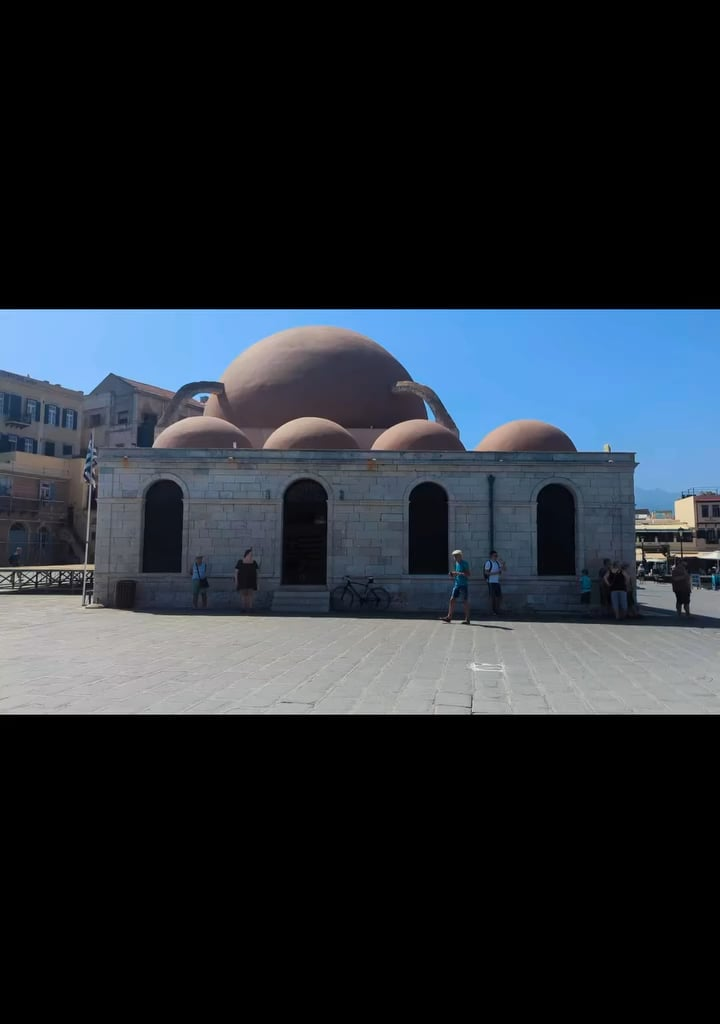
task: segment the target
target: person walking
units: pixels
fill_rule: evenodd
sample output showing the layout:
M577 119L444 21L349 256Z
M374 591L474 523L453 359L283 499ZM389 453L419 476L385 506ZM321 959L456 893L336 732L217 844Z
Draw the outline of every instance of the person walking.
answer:
M606 577L610 595L612 609L614 610L616 621L626 617L628 606L627 596L628 580L628 576L618 561L614 561Z
M259 566L253 555L253 548L248 548L241 559L236 563L234 575L236 590L240 592L241 598L241 611L251 611L257 587L257 579Z
M590 605L591 601L592 581L587 568L583 568L579 579L580 585L580 600L582 605Z
M192 605L194 609L198 609L198 596L201 600L202 609L207 609L207 592L209 588L209 584L207 576L207 565L204 560L204 556L198 555L195 559L191 572L192 584Z
M671 574L671 580L672 588L676 598L676 610L679 617L682 617L682 608L684 607L686 615L690 616L691 583L690 577L685 561L679 560L674 563Z
M484 566L484 576L487 581L491 607L492 612L496 615L501 614L502 595L501 584L502 573L506 568L506 563L498 556L497 551L493 550L490 555Z
M456 599L461 598L463 602L465 617L462 624L470 624L470 607L468 589L468 581L471 575L469 563L463 557L463 553L459 548L451 552L455 568L449 572L449 578L454 579L447 616L441 617L441 621L448 623L452 621Z
M22 547L17 546L13 554L8 557L8 564L13 567L19 567L21 563ZM15 589L16 577L16 572L11 572L11 589ZM17 576L19 587L19 589L22 589L22 574L18 573Z

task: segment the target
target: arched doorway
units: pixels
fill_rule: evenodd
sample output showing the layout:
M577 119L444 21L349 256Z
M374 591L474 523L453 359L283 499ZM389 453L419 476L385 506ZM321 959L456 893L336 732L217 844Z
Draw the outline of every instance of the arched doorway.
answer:
M144 534L143 547L143 573L173 573L182 571L183 494L181 488L174 481L162 480L154 484L148 489L145 500Z
M440 574L447 575L449 567L448 524L448 501L446 492L441 486L428 482L417 485L410 494L409 507L409 574Z
M8 555L12 556L18 547L22 548L19 558L20 563L28 557L27 542L27 529L22 523L14 523L10 528L8 535Z
M301 480L289 486L284 495L283 514L282 585L320 585L326 583L327 539L327 493L321 485L311 480Z
M558 484L549 484L539 493L537 503L537 566L538 576L576 575L575 544L575 504L573 494L565 487Z

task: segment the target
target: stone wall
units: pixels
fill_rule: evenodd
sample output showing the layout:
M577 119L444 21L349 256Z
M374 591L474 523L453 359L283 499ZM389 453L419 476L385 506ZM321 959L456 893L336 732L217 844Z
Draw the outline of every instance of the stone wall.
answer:
M595 453L438 453L134 450L128 454L109 449L100 451L95 591L98 600L112 605L117 579L136 579L138 607L188 606L190 589L189 574L193 557L202 552L210 568L212 604L216 607L238 603L232 588L232 570L246 547L252 546L262 571L256 607L267 606L281 579L283 496L287 487L298 479L312 479L323 485L328 495L327 585L331 590L346 575L361 578L370 574L393 594L393 607L410 611L438 610L448 598L449 582L446 576L408 575L408 501L411 490L422 481L440 484L448 494L448 552L461 547L475 571L474 598L478 610L487 603L481 565L489 552L488 474L494 475L494 545L508 565L503 583L508 610L560 610L578 605L577 577L537 577L536 501L539 491L548 483L561 483L574 494L576 509L576 569L587 567L594 578L604 556L634 562L634 455ZM162 479L174 480L184 492L183 574L142 574L144 496L151 484Z

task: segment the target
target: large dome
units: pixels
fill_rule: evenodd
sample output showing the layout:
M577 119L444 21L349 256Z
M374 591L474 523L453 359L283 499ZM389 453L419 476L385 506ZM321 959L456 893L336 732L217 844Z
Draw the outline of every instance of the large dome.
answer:
M336 423L317 417L304 417L286 423L272 433L265 442L264 449L287 450L358 450L358 444L349 432Z
M210 395L205 407L205 415L223 418L239 427L278 427L291 420L306 417L321 417L350 428L385 428L408 419L428 419L423 400L411 394L391 394L396 381L412 379L406 369L379 344L353 331L329 326L293 328L274 334L254 344L234 360L219 379L225 386L225 396Z
M202 416L192 416L174 423L160 433L153 444L154 449L189 449L232 448L234 443L238 449L251 449L252 444L243 432L230 423L218 418Z
M480 451L507 452L577 452L576 448L570 437L557 427L539 420L516 420L498 427L489 433L477 446L475 450Z
M372 445L372 450L381 451L465 451L464 447L457 437L449 429L434 421L422 420L411 420L394 425L378 437Z

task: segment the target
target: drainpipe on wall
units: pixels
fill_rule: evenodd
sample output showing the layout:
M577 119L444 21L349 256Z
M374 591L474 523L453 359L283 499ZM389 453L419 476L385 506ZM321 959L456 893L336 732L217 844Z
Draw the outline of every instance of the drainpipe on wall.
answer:
M489 473L488 478L488 490L489 512L489 544L488 553L494 550L494 484L495 476Z

